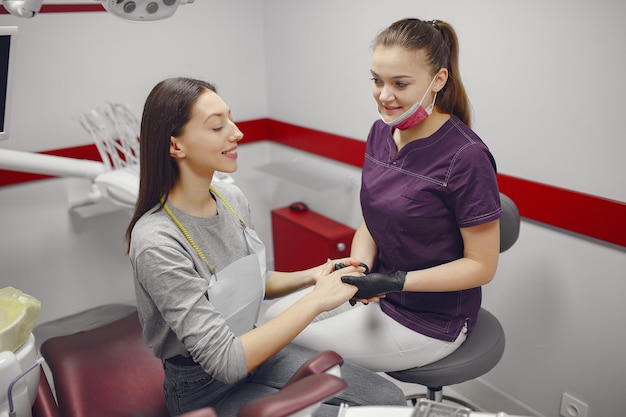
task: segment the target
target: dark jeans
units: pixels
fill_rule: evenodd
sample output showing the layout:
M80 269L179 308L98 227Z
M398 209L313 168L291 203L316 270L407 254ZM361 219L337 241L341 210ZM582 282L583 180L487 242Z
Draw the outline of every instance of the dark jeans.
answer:
M302 364L317 353L306 348L291 344L265 362L244 379L234 384L227 385L216 380L204 372L200 366L184 366L164 362L165 379L164 387L169 413L174 416L196 409L209 406L215 408L220 417L235 417L242 406L249 402L272 394L280 390ZM350 363L345 363L341 368L342 378L348 383L347 388L337 396L326 401L314 415L318 417L336 417L339 405L343 402L351 406L366 405L407 405L403 393L395 384L371 371Z

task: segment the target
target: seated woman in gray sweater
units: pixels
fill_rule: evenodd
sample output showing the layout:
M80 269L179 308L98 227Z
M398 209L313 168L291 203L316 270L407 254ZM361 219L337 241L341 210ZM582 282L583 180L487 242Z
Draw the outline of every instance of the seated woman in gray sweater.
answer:
M136 209L127 230L128 251L133 269L137 303L145 341L163 361L165 374L164 392L169 411L172 416L207 406L214 407L221 417L235 416L243 404L280 390L302 363L316 353L289 343L319 314L332 309L349 300L355 295L357 287L341 282L341 275L362 275L363 270L355 259L339 259L304 271L285 273L266 270L264 247L254 231L248 202L239 188L232 184L212 182L214 171L233 172L237 169L237 146L243 135L232 120L230 109L209 83L189 78L171 78L158 83L147 97L141 122L140 185ZM363 368L345 362L341 374L349 386L344 392L324 403L317 412L316 416L336 416L340 402L350 405L406 405L402 392L395 384ZM264 324L256 326L261 299L279 297L312 285L315 289L281 314ZM347 265L342 269L334 272L333 264Z

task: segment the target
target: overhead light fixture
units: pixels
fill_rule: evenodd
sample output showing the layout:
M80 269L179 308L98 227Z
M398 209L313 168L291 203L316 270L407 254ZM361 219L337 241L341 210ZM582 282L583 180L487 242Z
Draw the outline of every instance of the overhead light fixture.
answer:
M95 0L102 3L105 9L116 16L125 20L139 22L144 22L164 19L173 15L180 4L194 3L194 0Z
M196 0L94 0L97 2L102 3L103 7L110 13L124 20L138 22L145 22L159 20L167 18L173 15L177 9L179 5L192 3ZM21 17L31 18L38 14L44 0L1 0L4 7L10 14Z
M1 0L4 7L10 14L21 17L30 18L34 17L39 11L44 0Z

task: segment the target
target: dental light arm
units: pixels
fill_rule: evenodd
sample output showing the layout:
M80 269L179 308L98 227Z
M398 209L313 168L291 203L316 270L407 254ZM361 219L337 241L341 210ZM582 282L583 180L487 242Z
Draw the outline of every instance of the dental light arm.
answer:
M0 149L0 169L47 175L66 177L75 177L86 178L93 180L105 171L104 164L101 162L56 156L36 153L4 149Z
M41 8L42 4L44 0L1 0L4 7L10 14L21 17L31 18L38 14Z

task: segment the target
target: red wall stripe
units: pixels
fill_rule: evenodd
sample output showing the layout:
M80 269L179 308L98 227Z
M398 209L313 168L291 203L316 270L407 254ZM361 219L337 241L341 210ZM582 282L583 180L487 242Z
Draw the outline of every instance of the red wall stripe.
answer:
M626 203L510 176L505 174L498 174L499 189L515 201L523 217L614 244L626 247ZM304 151L362 168L365 142L290 124L270 119L257 119L237 123L244 135L241 145L263 140L269 140ZM94 144L43 152L47 154L93 160L101 160ZM48 177L38 175L0 170L0 186L19 183Z
M498 174L499 189L515 201L523 217L604 241L626 247L626 203L513 177L503 174ZM365 142L284 123L270 120L269 133L272 140L292 147L359 167L362 167Z
M40 13L57 13L80 12L102 12L107 10L100 4L47 4L49 5L43 4L39 12ZM0 9L0 14L10 14L4 7Z
M237 122L237 125L242 132L243 132L244 136L241 142L242 144L264 140L266 140L271 137L269 130L269 127L272 120L265 118L263 119L258 119L247 121Z
M516 202L522 216L540 222L598 239L626 247L626 203L561 188L506 175L500 173L498 177L500 190Z
M365 142L289 124L282 122L271 120L269 124L269 138L276 142L318 155L358 167L362 168L365 148Z

